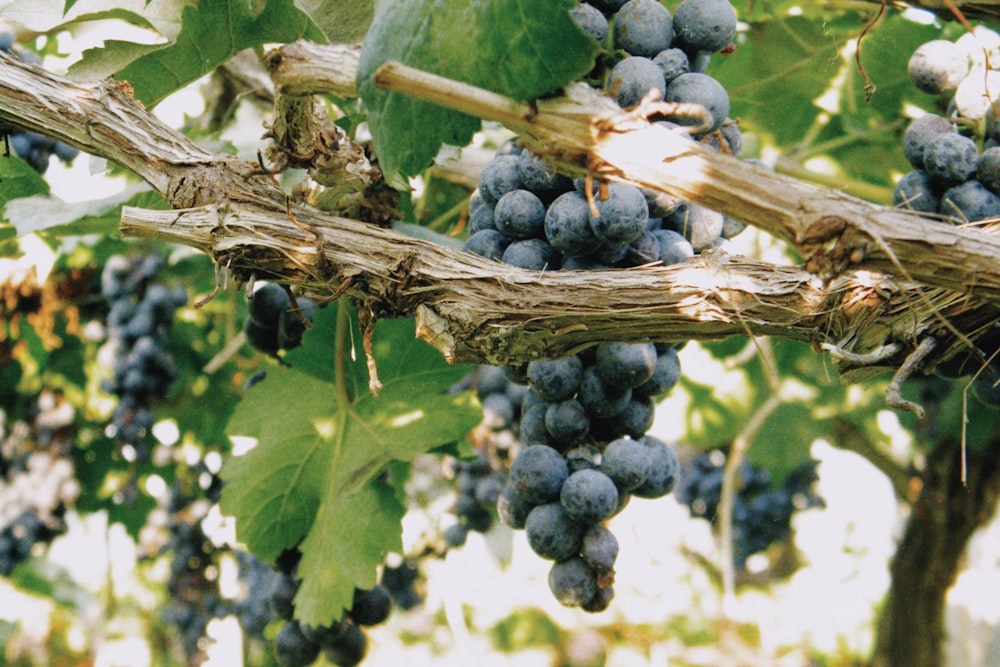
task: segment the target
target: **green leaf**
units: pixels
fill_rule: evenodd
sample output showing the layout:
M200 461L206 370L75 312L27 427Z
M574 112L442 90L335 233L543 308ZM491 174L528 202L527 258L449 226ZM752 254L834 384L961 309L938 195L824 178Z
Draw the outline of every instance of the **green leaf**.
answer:
M29 32L50 34L59 29L73 27L91 21L106 21L110 19L118 19L134 25L153 30L169 40L175 39L181 28L181 11L184 6L194 4L194 0L158 0L154 3L143 0L15 0L4 5L3 16L7 19L18 24Z
M598 44L582 32L567 12L575 3L569 0L398 0L383 0L376 5L375 17L362 48L358 78L359 92L370 113L369 120L382 169L392 185L405 190L406 178L422 172L444 144L465 146L481 125L476 118L398 94L379 91L370 79L377 68L387 61L396 60L421 69L485 88L521 100L531 99L553 91L586 74L592 68Z
M166 208L166 202L144 182L132 186L117 194L101 199L69 203L52 196L42 195L21 198L8 203L5 212L5 218L15 226L19 236L46 230L59 236L95 233L109 235L117 232L122 207L127 205L161 209Z
M322 32L328 41L333 44L352 43L360 43L372 22L374 14L374 0L352 0L348 2L341 0L296 0L295 5L304 13L308 15Z
M37 195L46 195L49 191L49 187L43 178L22 159L11 152L11 156L0 156L0 206L17 199ZM5 213L4 220L9 221Z
M781 20L753 24L746 41L730 56L713 58L709 73L725 86L731 99L731 116L752 127L772 132L780 145L788 145L802 138L821 110L813 101L823 93L840 70L842 61L837 55L846 40L839 35L830 35L826 23L788 16ZM775 105L780 100L780 122L776 122Z
M254 437L258 442L247 454L230 459L223 468L224 487L221 504L224 513L236 516L238 536L257 556L272 561L284 550L298 545L304 555L297 572L303 581L296 603L298 617L309 624L328 624L351 604L354 587L371 587L376 567L387 552L401 550L401 517L405 509L388 485L376 479L391 460L409 461L433 448L463 437L482 418L469 393L444 393L468 371L465 367L448 366L434 349L415 339L412 320L381 321L374 331L374 353L383 387L377 398L369 392L367 367L357 327L347 336L348 310L344 304L318 311L312 329L304 336L302 353L287 356L291 363L306 367L277 367L237 405L228 429L229 435ZM339 339L347 347L341 355L327 353L316 360L310 351L330 347ZM339 374L333 364L339 362L345 366Z
M130 59L129 63L116 72L116 77L131 84L137 98L151 108L166 96L214 69L241 50L272 42L289 42L308 35L319 37L317 29L307 16L297 9L290 0L270 0L261 12L255 16L246 0L201 0L197 5L184 7L182 29L173 43L156 47L151 52L147 46L112 41L104 49L88 51L83 62L70 70L77 76L97 70L93 62L107 57L119 64Z

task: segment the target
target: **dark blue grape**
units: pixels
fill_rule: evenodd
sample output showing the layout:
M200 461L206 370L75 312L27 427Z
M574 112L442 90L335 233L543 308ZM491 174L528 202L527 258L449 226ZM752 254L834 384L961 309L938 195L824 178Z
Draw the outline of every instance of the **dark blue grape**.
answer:
M598 613L604 611L609 607L614 595L614 588L610 584L599 588L592 599L580 606L582 610L589 613Z
M937 134L925 147L923 158L924 168L931 177L945 184L953 185L962 183L975 176L978 157L978 149L975 142L969 138L954 132Z
M554 250L547 242L537 238L513 241L505 250L501 258L502 262L524 269L538 271L547 269L552 270L558 269L558 257Z
M555 563L550 570L548 580L550 589L557 601L561 604L568 607L576 607L590 602L598 590L596 573L578 555L566 560Z
M603 418L612 417L624 411L631 399L631 388L610 386L601 379L592 365L584 369L577 398L593 416Z
M655 64L660 67L664 75L665 82L668 83L680 75L691 71L688 57L682 49L676 48L668 48L656 54L652 59Z
M367 638L363 631L353 623L349 623L341 636L332 643L322 647L325 658L339 667L353 667L361 663L367 652Z
M655 99L662 99L667 88L662 69L649 58L638 56L631 56L621 61L613 67L609 77L609 89L620 106L626 110L635 107L656 90Z
M523 499L514 487L508 485L504 489L497 501L497 512L501 522L511 528L518 529L524 528L527 517L535 505Z
M1000 146L994 146L984 150L980 156L977 165L976 178L988 189L992 192L1000 194Z
M355 589L352 606L348 613L352 621L360 626L371 626L380 624L385 622L391 612L392 606L392 600L386 588L380 585L376 585L372 588L367 590L361 589Z
M709 75L696 72L692 72L678 75L667 86L664 96L664 101L688 104L698 104L705 108L710 116L711 125L705 131L711 131L719 128L729 115L730 103L728 95L722 85ZM700 119L678 114L669 119L682 125L696 125L700 123Z
M652 397L664 395L672 389L680 379L681 373L680 364L676 349L672 347L668 347L658 353L652 377L648 381L633 389L633 397Z
M639 386L652 378L656 366L657 356L655 346L651 343L616 343L602 343L597 346L595 368L598 375L607 386L619 388L631 388Z
M949 217L957 223L971 222L1000 216L1000 196L985 188L979 180L972 180L960 184L945 191L941 198L938 211L941 215Z
M277 329L279 319L291 306L291 301L286 290L278 283L263 283L249 295L248 304L248 317L257 325L261 327L269 327Z
M551 404L546 411L544 422L551 439L559 449L565 449L573 446L581 442L588 432L590 423L586 410L583 405L573 398Z
M521 180L525 188L541 198L549 201L556 196L572 189L572 181L567 177L556 172L548 162L536 154L528 150L524 150L519 156L518 168Z
M668 10L656 0L628 0L617 13L613 28L615 48L626 50L630 55L651 57L670 47L673 36L674 27L672 18Z
M676 8L674 18L674 30L679 41L691 52L712 53L723 50L733 39L737 26L737 17L729 0L683 0Z
M558 451L545 445L533 445L522 450L514 460L510 470L510 483L521 497L528 502L539 504L550 502L557 498L568 476L568 469L566 463Z
M304 667L312 664L318 657L320 650L319 645L308 640L304 635L298 621L291 621L284 626L275 639L274 648L275 660L283 667Z
M924 152L933 139L941 134L946 134L954 132L954 128L950 122L944 118L933 114L926 114L911 122L904 133L903 148L905 157L915 169L925 169L924 162Z
M660 251L660 259L664 265L668 265L681 263L694 256L694 251L689 241L681 234L673 230L661 229L653 232L654 237L658 240Z
M523 187L518 166L519 160L517 155L508 154L495 156L484 168L480 176L478 189L485 203L492 206L506 193Z
M894 188L893 197L894 205L911 211L936 213L939 207L940 199L936 185L930 175L922 170L914 170L904 175Z
M590 4L584 2L578 4L570 10L571 16L584 32L599 42L603 43L608 35L609 27L607 19L601 11Z
M543 235L546 212L545 206L538 196L527 190L517 189L508 192L501 196L494 208L493 215L493 221L495 228L508 238L513 240L539 237Z
M619 543L611 531L600 524L596 524L589 527L583 535L580 552L580 556L593 571L599 575L612 572L619 552Z
M628 244L641 236L645 230L649 215L648 207L645 197L637 187L626 183L608 183L607 188L607 198L595 197L597 216L591 214L590 224L595 236L609 244Z
M533 361L528 364L527 373L532 389L537 396L547 401L558 401L566 399L574 395L579 387L583 374L583 362L577 357L573 355L556 359Z
M602 240L595 235L590 223L590 209L584 195L574 190L560 195L550 204L546 212L544 222L544 230L547 240L554 249L565 256L575 258L583 257L595 251L600 247Z
M563 560L579 553L585 528L571 518L559 502L554 502L537 506L529 512L525 522L525 532L530 547L540 557L550 560Z
M667 444L652 436L647 435L639 440L646 446L650 465L650 472L645 481L639 486L632 490L632 495L643 498L658 498L669 494L677 484L679 473L679 464L676 454Z
M605 474L599 470L581 470L570 475L565 481L560 492L560 502L567 515L574 520L585 525L597 523L613 515L618 507L618 491L613 481Z
M651 470L651 461L649 455L649 448L641 441L628 438L621 438L611 441L604 450L600 467L600 471L607 475L621 491L631 491L644 483L650 474Z
M498 231L494 229L484 229L471 235L463 247L465 251L470 252L491 260L502 261L505 251L510 243L509 239L505 237Z

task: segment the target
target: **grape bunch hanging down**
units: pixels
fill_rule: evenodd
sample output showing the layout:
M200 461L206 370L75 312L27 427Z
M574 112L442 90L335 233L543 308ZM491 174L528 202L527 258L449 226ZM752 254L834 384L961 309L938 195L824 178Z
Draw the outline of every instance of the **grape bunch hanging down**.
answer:
M187 299L185 290L181 287L171 288L154 281L163 263L159 255L151 253L130 258L120 255L110 256L101 274L101 292L110 307L107 317L107 329L114 360L113 375L103 383L103 390L118 397L119 402L112 416L111 434L122 446L128 460L144 461L149 459L151 429L153 425L152 405L156 399L164 397L178 373L169 349L169 332L176 309L185 304Z
M40 174L44 174L49 166L50 158L54 155L64 163L70 163L80 153L77 149L65 143L32 132L16 130L6 130L0 125L0 133L5 136L6 148L13 151ZM0 51L14 54L23 62L35 65L41 65L41 59L36 53L26 50L15 50L15 36L9 33L0 33Z
M38 397L37 414L30 419L9 419L6 411L0 410L0 576L9 576L17 565L28 558L37 545L49 543L66 530L64 514L81 492L70 456L73 441L75 412L70 404L60 400L53 394L47 392Z
M764 551L774 543L789 539L792 533L791 518L796 511L825 506L823 499L812 489L817 479L816 461L809 461L788 475L781 487L775 487L767 470L759 469L744 459L738 473L738 488L733 509L733 561L737 570L745 570L748 557ZM679 501L687 505L693 516L712 522L716 519L721 498L723 473L727 454L720 449L706 452L701 452L682 468L682 481L676 492Z
M245 631L252 637L263 638L264 627L273 620L285 621L273 642L273 651L278 664L284 667L304 667L317 661L321 653L328 662L343 667L352 667L362 662L368 650L368 640L363 628L383 624L393 610L393 599L388 587L379 583L369 590L355 589L352 606L341 618L326 626L309 626L294 619L294 600L299 584L294 574L302 553L296 550L288 550L279 558L275 570L248 554L240 556L241 577L246 585L246 597L236 605L236 613ZM393 588L399 588L398 582L393 582Z
M573 356L531 362L523 369L477 370L477 392L493 429L511 428L521 445L496 505L501 522L524 531L531 549L552 562L549 586L559 603L591 612L606 610L612 598L618 541L604 523L623 509L631 497L656 498L669 494L677 483L679 463L671 447L647 433L653 424L656 398L668 393L680 377L680 366L675 345L605 341ZM559 175L543 159L512 141L504 145L483 171L469 205L469 236L464 249L484 257L533 271L607 269L682 262L740 232L743 226L714 211L625 183L592 183ZM729 100L724 88L705 71L713 54L729 47L736 30L736 15L728 0L683 0L672 13L656 0L580 3L571 12L581 29L607 48L591 75L625 109L656 101L701 106L708 119L686 112L661 117L655 121L727 153L738 155L742 146L737 125L728 118ZM479 489L459 473L460 497L474 500ZM456 544L464 538L465 521L454 532Z
M916 88L938 99L943 113L928 113L912 121L904 133L903 153L913 168L900 179L894 190L894 204L946 224L977 224L1000 216L1000 106L1000 35L986 27L977 27L973 33L967 33L955 41L936 39L920 45L910 58L908 67L910 78ZM995 329L979 338L976 349L964 352L937 367L936 372L944 378L973 377L972 394L988 406L1000 406L1000 366L995 355L1000 343Z

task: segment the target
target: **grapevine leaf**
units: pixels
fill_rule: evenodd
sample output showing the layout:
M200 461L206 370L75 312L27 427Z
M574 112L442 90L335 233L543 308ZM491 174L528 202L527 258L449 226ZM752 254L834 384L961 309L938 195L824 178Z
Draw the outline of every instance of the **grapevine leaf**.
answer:
M393 60L488 89L523 101L551 92L591 70L598 45L577 26L567 11L576 3L566 0L543 2L531 0L385 0L376 4L375 17L362 46L358 80L359 92L370 113L369 119L382 170L393 185L405 190L407 177L417 174L427 167L443 144L466 145L480 125L478 119L405 96L378 90L372 82L372 75L381 64Z
M0 206L20 198L47 194L49 190L48 184L30 165L12 152L10 156L0 156ZM4 220L9 223L9 218L5 213Z
M249 3L239 0L201 0L197 5L184 7L182 28L174 42L154 48L112 40L104 48L89 50L82 61L71 70L78 77L85 71L94 73L93 60L113 59L118 64L133 59L116 73L117 78L130 82L137 98L149 106L154 106L169 94L209 72L243 49L271 42L288 42L306 36L321 38L313 22L288 0L276 0L267 3L262 12L255 16Z
M841 66L841 60L836 56L844 43L829 31L825 24L796 17L785 17L780 21L770 21L753 25L746 43L729 56L713 59L709 73L724 85L731 99L731 115L751 127L764 128L775 135L776 140L783 145L800 140L822 110L813 101L828 88ZM773 123L772 106L764 101L781 99L783 114L781 123Z
M232 459L223 467L222 511L236 517L238 536L257 555L272 562L283 550L298 545L304 554L297 573L304 580L296 604L298 618L313 625L328 624L351 604L354 587L371 587L375 569L388 551L400 551L402 505L390 487L376 478L391 460L410 461L425 451L463 437L482 417L468 393L443 393L467 372L467 368L448 366L432 348L414 338L414 324L408 320L380 322L375 331L374 353L383 387L377 398L368 391L368 373L359 330L341 338L349 345L342 387L335 384L334 359L328 354L313 362L309 351L330 346L344 320L337 317L336 307L319 310L312 329L305 334L301 354L289 355L290 362L304 367L284 366L269 370L265 380L251 389L235 410L228 429L229 435L250 436L258 442L247 454Z
M167 208L161 196L154 194L146 183L140 183L132 186L121 192L102 199L73 202L65 202L55 197L39 195L17 199L8 203L5 212L6 219L16 227L19 236L46 230L56 233L61 236L90 233L111 234L117 231L121 208L126 205L140 206L146 208Z
M5 18L18 24L28 31L36 33L52 33L61 28L66 28L90 21L121 20L133 25L152 30L169 40L175 39L181 28L181 11L184 6L195 4L193 0L159 0L151 3L144 0L15 0L4 5L3 13Z
M374 12L374 0L354 0L348 3L341 0L296 0L295 5L312 19L330 43L360 43L372 21Z

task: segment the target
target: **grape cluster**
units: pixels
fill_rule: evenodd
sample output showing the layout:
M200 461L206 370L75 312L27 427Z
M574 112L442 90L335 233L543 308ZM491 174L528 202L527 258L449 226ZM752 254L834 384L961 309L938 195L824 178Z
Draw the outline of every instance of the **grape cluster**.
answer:
M225 616L229 611L229 605L219 594L217 578L217 549L202 529L201 521L207 508L203 502L187 503L182 494L173 493L169 509L169 539L160 551L170 554L170 575L166 586L170 598L161 611L161 619L177 633L181 650L188 661L197 664L205 657L206 631L207 625L213 618Z
M70 404L59 400L53 395L46 393L39 397L36 414L31 421L17 420L8 424L6 413L0 409L0 576L9 576L16 565L29 557L36 544L46 544L65 531L64 514L81 492L70 457L72 442L71 428L75 418L75 412Z
M815 461L808 462L788 475L781 488L774 488L769 472L744 460L739 471L738 492L735 497L732 516L734 565L741 571L745 569L747 560L751 555L765 551L773 543L788 539L791 534L791 517L796 511L825 506L823 499L814 493L813 486L817 479ZM687 506L693 516L713 522L717 514L721 496L726 453L720 449L700 453L683 468L682 481L677 490L678 500Z
M248 341L254 348L272 356L277 355L280 350L289 350L300 346L302 335L314 316L317 306L315 301L306 297L298 297L293 304L292 298L282 286L276 283L263 283L248 296L248 314L244 326L244 331Z
M656 398L668 393L681 377L676 346L667 344L604 342L573 356L530 362L524 369L478 369L475 386L484 410L486 424L495 431L510 429L521 445L496 505L502 523L525 531L529 545L539 556L554 561L548 580L558 602L596 613L611 602L618 543L603 523L622 509L632 496L655 498L668 494L677 482L679 463L670 446L647 434L653 422ZM469 236L464 249L490 259L533 271L606 269L681 263L742 231L743 226L710 209L624 183L593 183L560 175L542 158L511 140L485 167L469 203ZM624 108L661 101L704 107L708 119L677 113L654 121L729 154L738 155L742 144L738 127L728 118L729 100L724 88L705 72L712 54L728 49L736 29L736 15L728 0L683 0L672 13L657 0L596 1L579 4L570 12L581 29L607 48L591 76ZM459 480L461 497L471 508L478 490L469 474ZM487 469L484 459L467 465ZM452 530L459 541L462 523Z
M110 307L107 317L107 328L114 361L113 376L105 380L101 387L120 400L112 416L111 433L123 447L128 460L148 461L150 453L148 436L153 425L151 405L155 399L164 397L178 372L168 348L169 331L176 309L185 304L187 299L183 287L170 288L154 281L164 261L158 254L151 253L131 258L116 254L108 259L101 274L101 292Z
M380 624L386 621L393 608L393 598L387 585L377 584L371 589L355 589L352 606L343 617L327 626L311 626L294 619L294 600L299 584L295 577L295 571L302 554L295 549L284 552L279 558L275 570L249 554L239 554L240 576L246 590L246 596L236 603L235 612L245 632L251 637L262 638L264 629L271 621L280 620L285 622L274 640L273 647L275 658L281 667L302 667L313 664L322 652L328 662L343 667L351 667L361 663L367 653L368 641L363 628ZM400 586L401 580L394 581L392 587L406 589L413 580Z
M63 162L69 164L80 152L75 148L69 145L32 132L15 130L11 128L0 128L0 134L3 134L7 143L8 155L10 149L27 162L37 173L44 174L48 168L51 156L54 155ZM9 33L0 33L0 51L14 53L15 37ZM42 61L37 54L31 51L20 50L15 53L21 61L29 64L40 65Z
M928 41L917 48L909 60L908 71L914 86L922 92L935 96L947 110L942 114L928 113L912 121L903 134L903 153L913 169L899 180L894 191L894 204L946 224L969 224L1000 216L1000 118L996 104L1000 94L1000 34L981 26L954 41L939 39ZM964 351L935 368L936 375L949 379L973 377L972 394L987 406L1000 406L1000 365L995 356L1000 340L995 331L989 331L977 341L976 349Z

